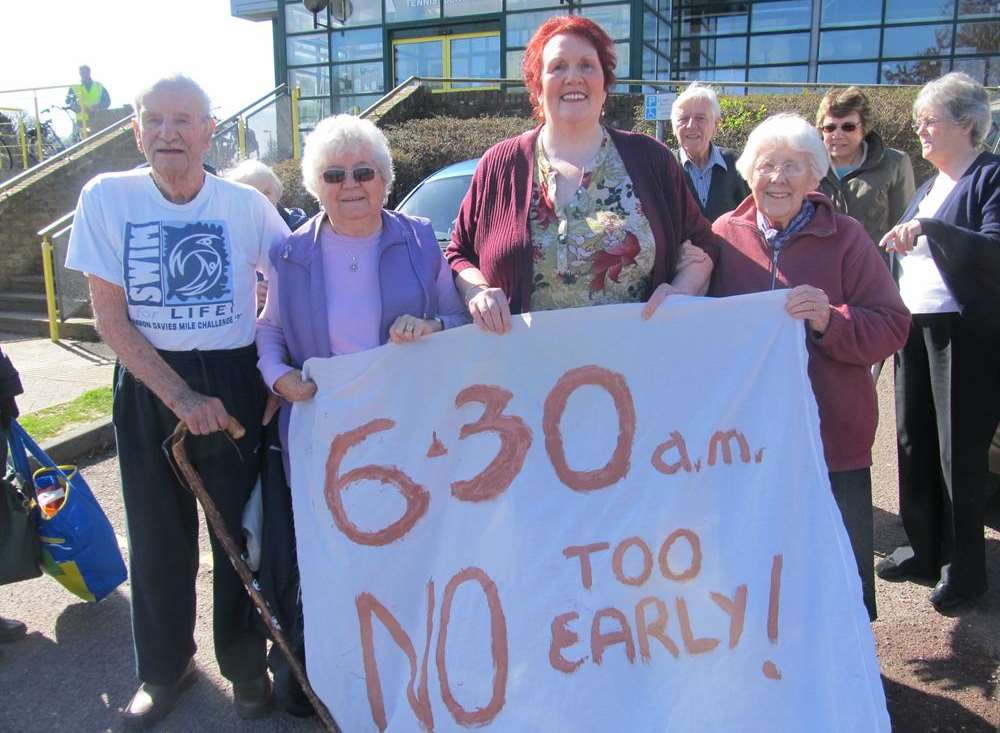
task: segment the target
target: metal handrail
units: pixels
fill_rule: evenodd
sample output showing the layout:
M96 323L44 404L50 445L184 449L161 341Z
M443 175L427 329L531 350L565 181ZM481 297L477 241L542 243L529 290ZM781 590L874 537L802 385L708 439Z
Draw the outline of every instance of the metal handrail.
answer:
M14 89L0 90L0 94L30 92L55 89L67 89L77 84L77 82L70 82L72 83L58 85L33 87L18 89Z
M361 112L360 117L367 118L375 109L394 97L403 90L415 82L421 82L425 80L424 77L410 76L391 90L370 106Z
M75 210L66 213L37 232L37 236L56 238L60 236L70 229L75 215ZM213 139L227 132L221 128L232 120L238 120L242 113L273 96L279 95L285 91L287 84L282 84L248 105L244 106L239 112L216 125L216 131L213 135ZM13 181L31 171L35 171L41 164L11 179L7 183ZM93 140L107 131L110 127L91 136L88 140ZM123 119L120 123L115 123L114 127L127 121ZM46 161L54 160L59 156L55 156ZM62 152L68 153L72 148ZM0 185L0 192L4 187Z
M253 102L247 105L228 117L216 123L216 128L220 128L229 124L241 117L247 111L261 103L266 101L270 102L271 97L281 96L279 95L288 91L288 87L287 83L282 83Z
M50 167L62 160L73 155L87 145L104 136L119 129L134 118L134 114L118 121L67 148L0 184L0 194L16 185L23 180L33 176L42 170Z
M52 235L55 230L72 221L75 211L70 211L37 232L37 236L42 237ZM52 236L59 236L56 234Z

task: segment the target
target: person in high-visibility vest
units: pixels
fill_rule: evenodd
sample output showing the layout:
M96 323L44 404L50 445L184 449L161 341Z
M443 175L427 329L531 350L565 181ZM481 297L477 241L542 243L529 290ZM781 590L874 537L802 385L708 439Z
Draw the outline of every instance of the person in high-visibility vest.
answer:
M66 105L75 112L77 127L81 138L87 137L89 133L89 121L92 111L109 109L110 103L109 95L105 87L99 82L92 79L90 67L86 65L79 66L80 84L74 85L70 88L66 98Z

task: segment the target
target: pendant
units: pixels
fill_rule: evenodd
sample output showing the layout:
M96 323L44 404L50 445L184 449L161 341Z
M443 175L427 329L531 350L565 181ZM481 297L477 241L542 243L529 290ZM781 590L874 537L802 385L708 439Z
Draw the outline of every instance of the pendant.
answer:
M353 272L357 272L359 269L359 264L357 256L354 256L352 262L349 269Z

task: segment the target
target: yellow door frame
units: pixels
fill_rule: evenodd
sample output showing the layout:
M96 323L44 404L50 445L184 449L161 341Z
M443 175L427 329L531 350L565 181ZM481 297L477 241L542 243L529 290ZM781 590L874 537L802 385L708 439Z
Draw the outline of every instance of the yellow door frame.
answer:
M414 38L394 39L392 43L393 53L393 79L397 79L396 68L396 59L395 50L397 46L438 41L442 42L443 68L443 76L447 78L451 77L451 41L475 38L494 37L500 38L500 31L483 32L443 35L425 36ZM454 87L451 82L444 82L440 88L431 88L432 93L476 91L487 89L499 89L499 85L466 87Z

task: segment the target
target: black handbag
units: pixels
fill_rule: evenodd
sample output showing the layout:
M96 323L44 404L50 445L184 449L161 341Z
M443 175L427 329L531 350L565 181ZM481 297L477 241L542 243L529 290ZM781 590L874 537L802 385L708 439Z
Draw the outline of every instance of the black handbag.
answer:
M40 561L40 545L33 513L35 511L33 499L12 481L5 477L0 477L0 586L37 577L41 574ZM7 469L4 464L0 470Z

